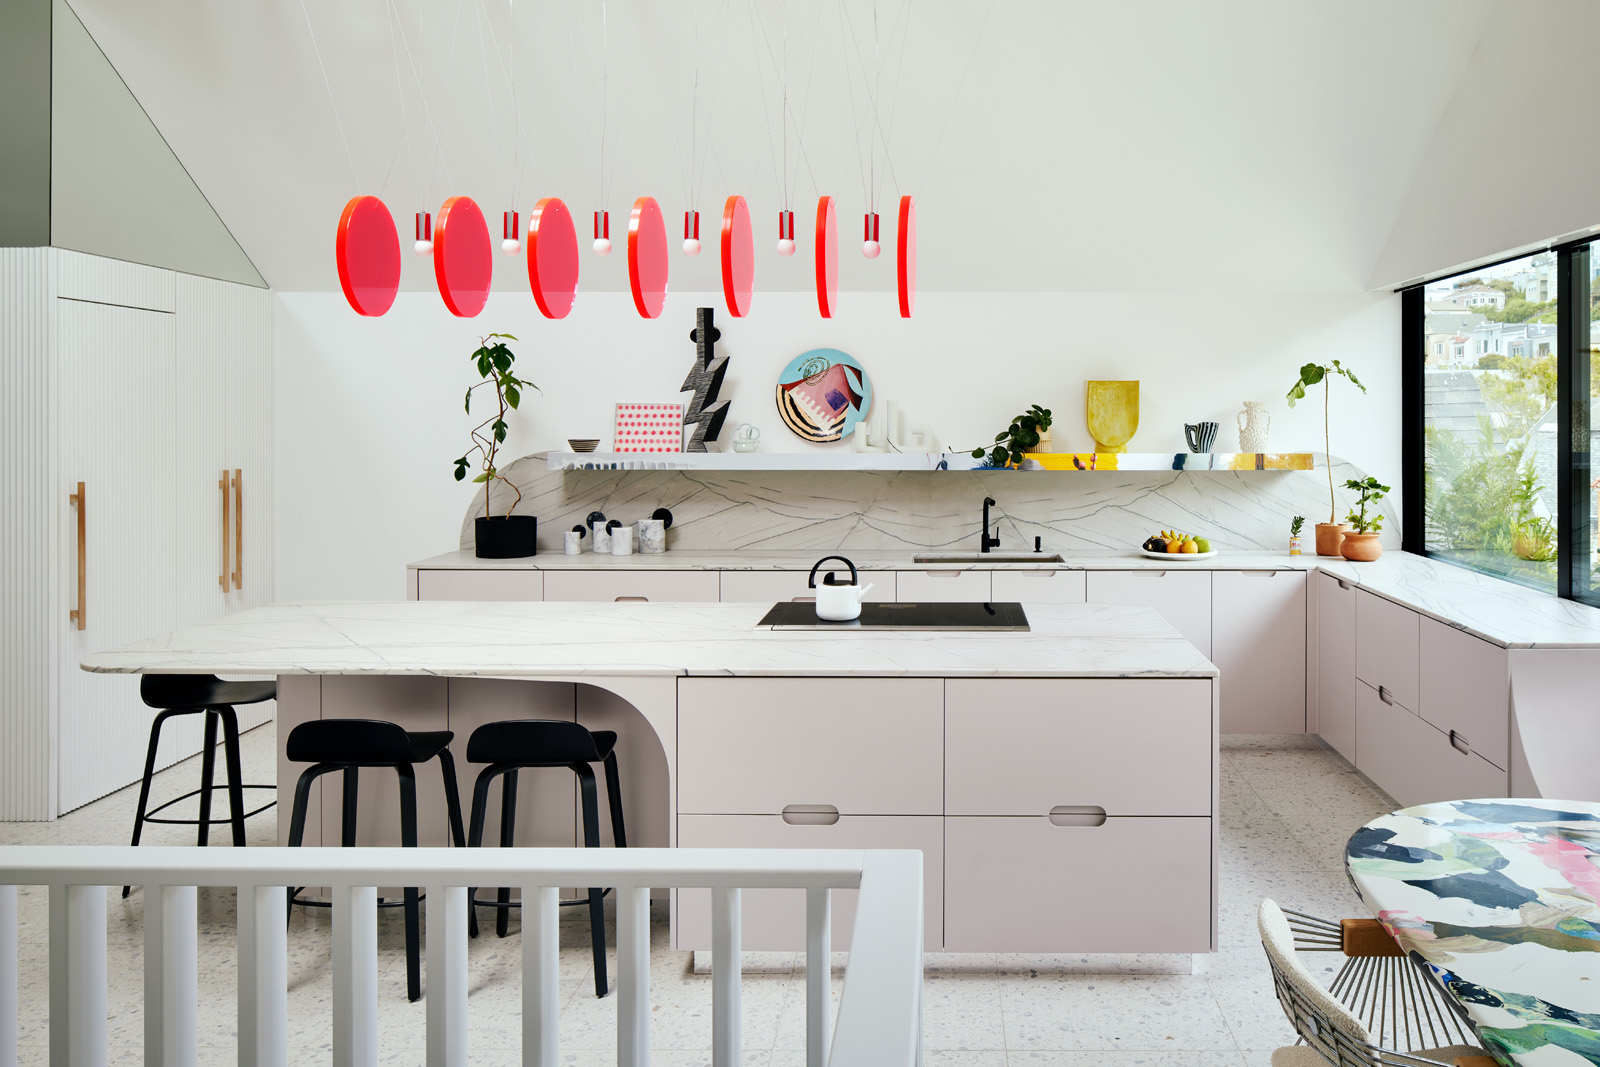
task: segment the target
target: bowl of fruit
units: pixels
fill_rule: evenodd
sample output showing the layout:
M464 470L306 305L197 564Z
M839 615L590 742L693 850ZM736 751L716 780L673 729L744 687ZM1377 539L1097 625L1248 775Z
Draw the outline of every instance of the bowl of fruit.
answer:
M1212 548L1208 539L1176 531L1162 531L1146 540L1141 547L1141 552L1147 556L1184 562L1213 557L1218 554Z

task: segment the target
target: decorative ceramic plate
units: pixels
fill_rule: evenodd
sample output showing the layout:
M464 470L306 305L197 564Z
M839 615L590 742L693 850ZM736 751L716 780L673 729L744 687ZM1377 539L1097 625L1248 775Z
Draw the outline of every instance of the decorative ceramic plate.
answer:
M1141 547L1139 551L1144 555L1153 558L1170 561L1185 562L1207 559L1214 557L1220 553L1216 550L1200 553L1173 553L1152 551Z
M850 435L871 409L872 388L869 376L854 358L837 349L821 348L805 352L791 360L780 375L775 394L779 414L786 426L805 441L834 442Z

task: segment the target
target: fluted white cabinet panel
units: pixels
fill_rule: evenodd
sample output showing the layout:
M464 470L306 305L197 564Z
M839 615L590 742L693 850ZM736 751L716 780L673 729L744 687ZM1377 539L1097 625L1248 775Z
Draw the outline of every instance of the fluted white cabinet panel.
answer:
M56 296L60 298L116 305L171 313L176 310L176 275L170 270L61 249L50 249L49 253L53 267Z
M62 483L56 504L65 547L59 569L62 602L77 601L76 515L68 500L68 485L86 483L86 628L80 631L62 614L57 623L67 638L59 665L58 811L66 812L139 778L153 712L142 703L134 680L93 675L77 668L84 655L169 629L177 624L178 493L173 471L178 451L179 422L176 395L175 321L172 313L66 299L57 300L55 349L59 372L57 435Z
M56 617L57 477L50 433L53 360L49 359L50 317L53 310L48 249L0 248L0 516L0 670L0 819L46 819L51 817L55 762L52 749L55 670L62 618Z

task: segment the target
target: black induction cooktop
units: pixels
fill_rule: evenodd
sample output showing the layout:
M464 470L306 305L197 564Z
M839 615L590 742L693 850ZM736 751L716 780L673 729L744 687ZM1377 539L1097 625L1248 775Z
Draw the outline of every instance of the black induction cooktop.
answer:
M765 614L757 625L775 630L886 630L1024 632L1030 628L1021 603L926 602L906 603L884 602L863 603L860 618L846 622L824 621L817 618L814 602L779 602Z

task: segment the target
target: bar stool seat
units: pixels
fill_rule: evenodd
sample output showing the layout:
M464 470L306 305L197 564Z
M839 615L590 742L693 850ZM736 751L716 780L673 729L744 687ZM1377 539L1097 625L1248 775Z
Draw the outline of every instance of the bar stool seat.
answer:
M355 847L359 768L392 768L398 776L402 847L418 847L415 766L436 758L440 762L452 840L458 848L466 844L453 757L448 747L454 736L452 731L408 732L396 724L380 720L332 719L306 721L293 728L285 744L285 757L292 762L312 764L297 779L288 843L291 848L302 846L311 785L323 774L342 773L341 846ZM408 1000L415 1002L421 995L419 956L420 935L419 890L406 886L401 902L380 902L380 906L402 906L405 910ZM326 907L328 902L301 900L295 887L289 894L290 913L295 905Z
M467 762L488 764L475 779L468 847L481 847L485 826L489 788L496 777L502 778L500 847L513 847L517 776L521 769L564 767L575 773L580 785L585 847L599 847L598 797L592 763L603 762L615 847L627 847L616 749L617 733L610 731L590 731L577 723L555 720L510 720L484 724L468 737ZM590 887L585 901L562 901L563 905L589 904L596 997L607 995L603 906L604 890ZM507 936L509 909L521 905L511 901L509 887L500 887L495 901L478 902L475 889L469 890L470 930L477 936L476 908L481 906L497 908L496 929L499 937Z
M145 823L198 826L197 845L208 846L210 825L227 822L232 825L232 842L235 847L245 847L244 820L274 807L275 800L247 812L244 807L243 790L276 790L276 785L243 784L236 707L276 699L276 686L274 681L224 681L213 675L171 675L147 674L141 677L141 698L146 705L161 710L152 722L131 844L139 845ZM205 714L200 787L150 809L148 805L162 727L169 718L194 714ZM156 817L163 811L194 796L200 796L198 819ZM218 723L222 725L226 784L213 784ZM226 788L229 795L229 818L211 818L212 792ZM129 897L131 886L123 886L123 897Z

